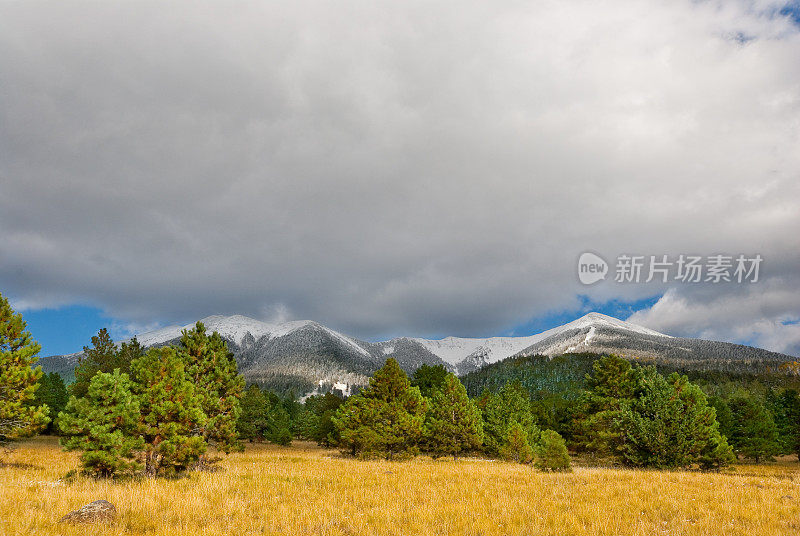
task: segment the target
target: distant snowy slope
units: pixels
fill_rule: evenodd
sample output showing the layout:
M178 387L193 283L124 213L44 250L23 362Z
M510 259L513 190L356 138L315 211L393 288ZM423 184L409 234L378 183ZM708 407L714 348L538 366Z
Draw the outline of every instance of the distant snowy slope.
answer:
M416 338L410 339L420 344L427 350L449 364L456 366L469 356L478 353L484 356L487 362L493 362L501 360L518 352L540 340L538 335L524 337L502 337L480 338L468 338L448 337L438 340Z
M613 328L636 334L664 337L668 336L653 330L599 313L592 312L567 324L530 336L516 337L466 338L449 337L438 340L433 340L417 338L413 339L439 358L458 369L460 373L487 364L496 362L516 354L539 342L562 333L589 328L593 337L597 328Z
M226 316L215 315L200 320L206 328L207 333L217 332L226 339L240 345L248 334L256 340L266 336L271 339L285 336L310 325L314 325L325 331L330 335L349 345L356 351L368 357L368 352L353 339L310 320L292 321L275 324L267 323L241 315ZM184 326L172 326L136 335L137 339L143 346L149 346L167 343L181 337L181 330L190 330L194 328L195 322Z

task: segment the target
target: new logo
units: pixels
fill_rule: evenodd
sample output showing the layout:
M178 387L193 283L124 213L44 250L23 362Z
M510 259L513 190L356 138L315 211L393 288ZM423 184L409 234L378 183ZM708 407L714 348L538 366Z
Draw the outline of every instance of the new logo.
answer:
M608 271L608 264L602 257L590 252L585 252L579 256L578 265L578 276L581 283L585 285L590 285L604 279Z

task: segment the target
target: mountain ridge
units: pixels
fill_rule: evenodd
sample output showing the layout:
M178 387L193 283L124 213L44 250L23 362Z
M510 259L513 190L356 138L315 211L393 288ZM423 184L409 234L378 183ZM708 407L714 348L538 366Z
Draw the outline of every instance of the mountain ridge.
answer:
M387 341L369 342L348 336L311 320L270 323L240 315L225 316L215 315L200 319L209 333L216 331L227 341L246 380L281 391L308 394L336 388L349 393L354 386L363 386L388 357L394 357L407 372L411 373L422 364L442 365L448 370L462 375L513 356L545 355L550 356L572 353L616 353L625 357L695 366L719 367L727 363L782 362L797 360L791 356L741 345L696 339L679 338L596 312L591 312L566 324L529 336L476 338L446 337L439 339L397 337ZM182 326L169 326L137 335L137 340L145 347L173 344L179 341L182 329L193 329L193 323ZM43 368L61 372L78 361L79 354L43 358Z

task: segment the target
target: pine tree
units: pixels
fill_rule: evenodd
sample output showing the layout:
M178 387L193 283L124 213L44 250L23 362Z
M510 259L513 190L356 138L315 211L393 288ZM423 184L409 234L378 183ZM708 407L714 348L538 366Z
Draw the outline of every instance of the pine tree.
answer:
M699 387L689 382L687 378L674 372L668 379L658 373L654 367L644 367L642 371L642 392L636 399L624 405L616 422L622 438L621 460L628 465L662 468L674 468L698 465L708 468L724 466L733 460L732 452L725 439L719 432L714 409L708 406L706 397Z
M240 438L251 441L261 441L265 436L269 420L269 416L272 406L262 390L255 384L251 384L244 393L240 402L241 410L237 425L237 432Z
M316 441L319 446L328 447L337 445L339 440L338 431L333 423L332 418L343 402L342 398L331 393L327 393L323 395L315 395L306 399L303 411L298 417L297 428L298 434L305 439Z
M138 470L142 466L134 459L144 446L144 440L138 435L139 415L140 408L138 401L131 391L132 385L127 374L122 373L117 369L112 373L97 373L92 377L86 396L81 398L71 397L65 409L59 416L59 426L65 436L62 440L62 444L66 450L83 450L81 457L84 473L100 477L109 477Z
M416 369L411 379L411 385L419 388L422 395L427 398L432 398L435 391L441 389L444 385L445 379L448 373L443 365L430 365L424 364Z
M746 458L752 459L757 463L763 460L770 461L780 450L779 439L776 426L772 416L762 403L751 396L745 396L739 395L728 402L733 416L733 425L731 431L730 441L736 453Z
M205 452L207 444L200 433L205 425L206 417L202 410L200 398L195 391L194 386L185 373L184 362L173 347L163 347L149 349L145 355L131 362L131 369L136 381L133 394L139 398L141 416L139 432L145 440L145 470L149 475L172 474L185 470Z
M450 373L445 376L442 386L433 391L433 395L425 421L425 442L426 448L434 458L451 455L455 458L462 452L478 449L483 443L483 424L481 414L475 403L468 398L465 387L454 374Z
M383 450L383 444L377 424L380 418L382 402L376 399L356 395L349 398L337 411L332 420L339 433L340 439L339 445L348 453L354 456L361 455L366 457Z
M358 395L351 398L338 409L337 415L333 420L341 435L343 446L356 452L367 453L378 452L391 459L398 455L404 456L416 454L422 435L426 404L417 387L412 387L408 377L394 358L389 358L384 366L371 378L369 386Z
M138 341L136 337L134 337L129 341L122 342L117 353L115 361L117 367L122 372L130 374L130 365L132 361L143 356L145 352L145 350Z
M269 442L281 445L290 445L293 437L291 430L292 422L288 411L280 404L273 407L269 413L264 436Z
M0 446L8 445L12 441L34 434L48 423L48 409L46 405L32 406L28 403L34 399L42 374L41 367L33 368L37 360L37 355L41 347L31 338L21 314L15 313L6 299L0 294Z
M581 400L575 440L578 448L586 449L602 457L618 457L622 446L621 432L616 422L624 405L634 400L641 390L641 372L627 361L614 355L610 355L593 362L593 373L586 377L586 390Z
M543 471L571 471L571 463L565 441L558 433L552 430L544 430L541 434L540 441L534 446L535 459L534 463L535 467Z
M798 433L800 426L800 397L795 389L784 389L780 391L771 388L767 393L765 401L765 408L772 416L777 431L779 450L776 454L790 454L795 453L798 446Z
M540 430L536 424L532 414L529 394L519 381L507 383L496 395L489 394L486 400L482 402L484 406L483 414L484 420L484 451L490 456L498 456L506 443L510 429L518 423L526 433L527 440L531 443L536 443L539 438Z
M513 422L509 428L502 444L499 449L499 455L502 459L522 464L527 464L531 462L533 458L533 450L530 444L528 434L524 427L519 422Z
M52 372L48 374L43 374L39 382L39 387L31 404L34 406L41 406L46 405L49 409L49 414L54 417L64 410L69 399L69 394L62 378L57 372ZM59 430L55 418L52 418L50 422L45 429L44 432L48 434L56 434Z
M727 438L731 437L733 431L734 421L734 416L726 400L719 396L709 396L708 401L709 405L715 409L717 422L719 423L719 430L721 434Z
M241 449L241 444L237 439L236 424L241 411L240 402L244 389L244 380L238 373L237 365L233 355L228 349L224 340L215 331L211 336L207 336L205 326L198 321L195 328L182 333L180 354L186 365L187 376L194 386L207 420L201 429L202 436L206 441L225 453Z
M84 346L83 352L75 369L75 380L70 386L70 393L78 398L86 396L91 379L99 372L111 372L117 368L126 373L129 369L129 365L118 360L118 349L108 333L107 328L102 328L97 335L92 337L92 347Z

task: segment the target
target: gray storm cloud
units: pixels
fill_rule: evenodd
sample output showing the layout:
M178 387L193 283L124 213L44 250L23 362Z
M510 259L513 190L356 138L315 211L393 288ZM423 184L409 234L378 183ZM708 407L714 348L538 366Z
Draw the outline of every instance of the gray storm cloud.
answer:
M391 333L475 335L492 334L547 312L578 308L580 293L594 300L633 300L661 293L710 319L705 332L733 337L740 327L761 325L765 345L797 351L789 319L800 316L800 61L800 30L771 3L703 2L526 3L416 2L300 2L260 4L6 2L0 10L0 290L25 308L89 302L127 321L187 321L212 313L312 318L365 339ZM666 286L580 285L575 274L576 257L586 249L604 254L761 253L770 297L730 286L671 289ZM669 325L680 335L695 328L669 319L664 302L639 316L654 327ZM721 316L726 297L751 304Z

